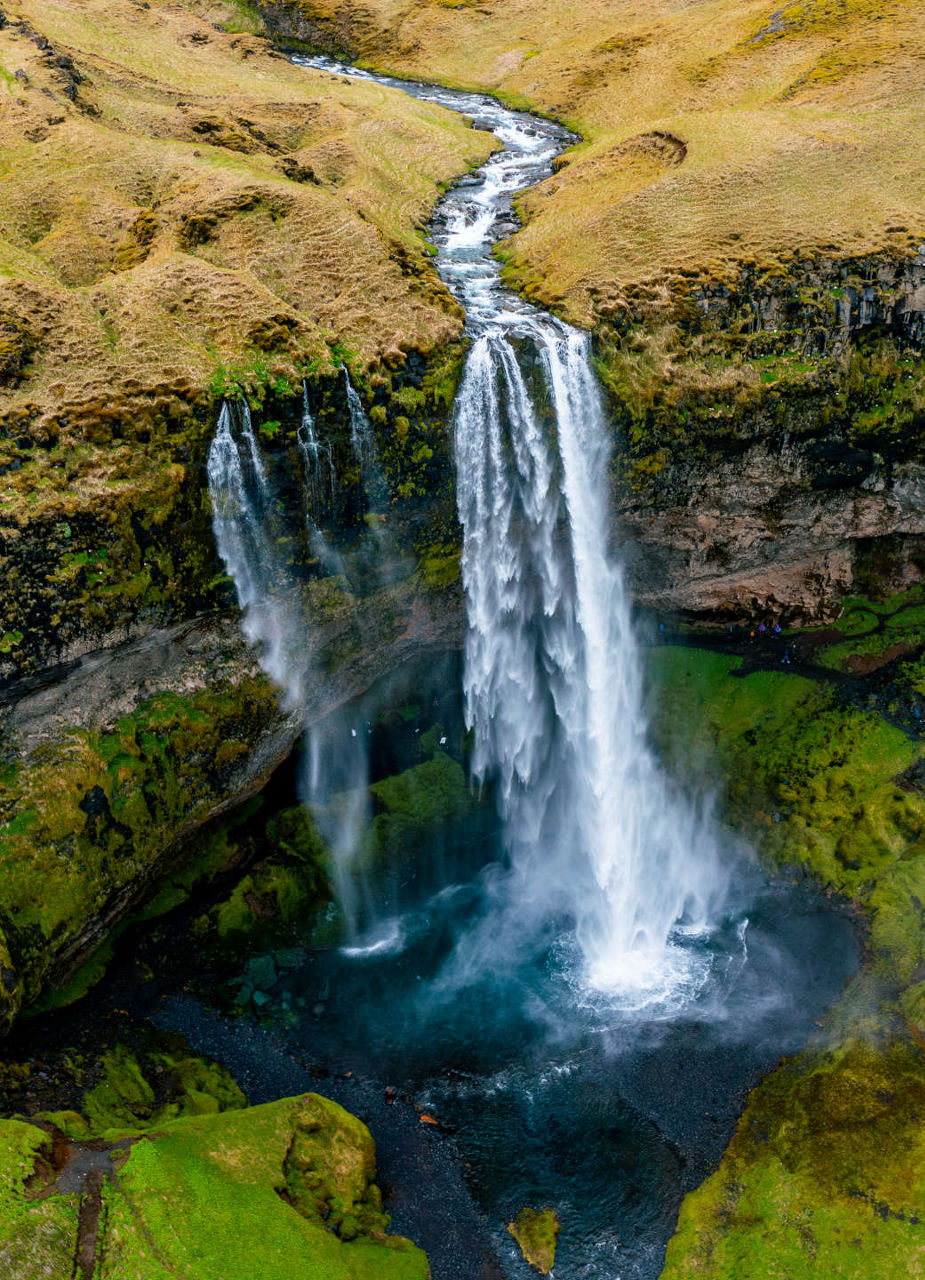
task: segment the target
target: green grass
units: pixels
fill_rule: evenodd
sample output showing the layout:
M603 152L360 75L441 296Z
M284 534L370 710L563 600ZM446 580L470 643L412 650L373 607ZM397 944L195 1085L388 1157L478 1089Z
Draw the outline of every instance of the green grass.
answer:
M153 1114L139 1127L139 1120L154 1098L134 1056L120 1049L108 1056L104 1082L88 1095L92 1125L68 1112L54 1117L82 1141L116 1115L136 1122L109 1131L128 1131L127 1153L105 1184L94 1275L99 1280L286 1280L428 1280L427 1257L409 1241L386 1235L387 1220L375 1181L375 1148L366 1126L336 1104L312 1094L242 1110L239 1092L222 1114L205 1114L219 1068L194 1060L163 1059L169 1070L181 1078L189 1108L180 1115ZM34 1126L15 1120L0 1120L0 1262L6 1280L73 1280L79 1198L75 1195L31 1198L51 1181L50 1137Z
M303 1097L220 1116L176 1122L154 1139L136 1142L115 1186L106 1187L107 1238L99 1274L100 1280L173 1280L178 1274L201 1280L290 1280L297 1275L309 1280L426 1280L428 1269L424 1253L400 1238L373 1239L362 1236L346 1241L311 1216L305 1217L285 1199L288 1152L298 1150L302 1170L289 1169L288 1177L344 1218L357 1216L370 1193L372 1142L363 1125L334 1104L310 1094Z
M1 1120L0 1125L0 1271L12 1280L73 1280L78 1205L76 1197L35 1200L29 1195L29 1183L36 1168L36 1162L47 1161L51 1148L51 1138L36 1127L16 1120Z

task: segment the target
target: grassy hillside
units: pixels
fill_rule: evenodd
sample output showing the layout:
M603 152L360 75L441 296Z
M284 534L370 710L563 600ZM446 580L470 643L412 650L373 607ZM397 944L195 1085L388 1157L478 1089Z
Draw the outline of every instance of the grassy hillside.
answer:
M367 0L339 5L333 0L298 0L297 7L314 21L322 38L406 73L494 89L565 118L585 137L566 167L523 201L531 222L512 247L511 264L519 279L582 324L609 313L624 295L652 295L689 273L722 279L734 276L745 262L770 271L800 254L856 256L886 248L903 253L925 236L925 174L919 141L923 112L925 9L905 0L587 0L565 5L559 0L471 0L467 3Z
M290 376L327 358L328 343L341 343L363 365L382 357L395 364L410 347L427 352L459 335L459 316L429 268L420 229L441 186L488 153L491 141L440 109L409 103L395 93L296 68L253 35L219 31L205 18L228 17L231 28L249 25L242 6L101 0L14 0L0 31L0 420L43 441L54 439L87 404L92 416L105 418L112 400L137 401L154 388L188 397L205 390L235 361Z

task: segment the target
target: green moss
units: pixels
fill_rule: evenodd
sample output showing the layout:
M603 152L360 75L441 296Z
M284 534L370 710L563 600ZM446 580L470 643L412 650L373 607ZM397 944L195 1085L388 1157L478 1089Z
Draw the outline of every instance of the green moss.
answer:
M916 929L911 902L902 905L902 886L923 846L925 803L920 796L902 791L894 779L919 759L923 749L875 713L838 705L833 693L797 676L765 671L737 677L738 659L707 652L665 647L650 655L657 688L654 734L672 768L690 779L724 778L723 808L728 821L751 837L769 860L800 865L822 883L867 903L882 923L884 954L890 950L889 936L900 946L894 927L898 908ZM891 954L898 963L907 950L904 945Z
M94 1274L100 1280L170 1280L179 1275L226 1280L287 1280L295 1274L310 1280L427 1280L427 1257L406 1239L386 1236L387 1220L375 1182L375 1151L367 1128L334 1103L311 1094L244 1110L239 1101L219 1115L202 1104L173 1116L162 1113L128 1133L118 1164L103 1185ZM33 1194L52 1182L51 1138L34 1125L0 1119L0 1263L8 1280L73 1280L80 1197L55 1194L36 1200ZM135 1061L124 1054L109 1064L110 1084L118 1083L117 1108L131 1095L132 1115L151 1105ZM87 1126L76 1113L58 1112L54 1118L76 1143L89 1141ZM201 1069L187 1067L186 1096L195 1100ZM171 1071L183 1072L183 1065L171 1060Z
M553 1268L555 1259L557 1239L560 1229L560 1225L555 1211L549 1208L538 1210L526 1207L518 1215L516 1220L508 1225L508 1230L517 1242L525 1260L543 1274L548 1274Z
M139 1274L150 1280L178 1275L221 1276L223 1280L290 1280L294 1274L317 1280L427 1280L426 1256L407 1241L382 1235L376 1195L370 1191L373 1148L366 1128L331 1101L308 1095L226 1115L175 1122L154 1139L135 1143L117 1182L105 1187L107 1238L100 1266L100 1280ZM339 1219L340 1237L320 1219L319 1203ZM345 1241L355 1227L358 1235Z
M219 939L237 945L245 938L255 940L287 934L289 925L304 919L330 901L328 870L329 853L306 807L299 805L284 810L270 818L257 842L263 854L223 901L211 913Z
M719 1171L683 1202L678 1231L669 1246L663 1280L704 1275L719 1280L807 1280L820 1276L878 1276L886 1280L916 1274L920 1259L920 1218L925 1208L925 1138L920 1121L925 1102L925 1058L916 1044L889 1039L850 1040L837 1049L799 1059L768 1078L752 1095Z
M818 661L823 665L850 672L872 669L880 662L920 646L925 638L925 605L917 602L920 591L882 602L869 601L851 598L845 601L845 611L838 621L838 629L849 636L844 641L824 646L818 653Z
M799 1280L803 1277L914 1274L918 1256L918 1220L925 1211L925 1164L920 1115L925 1104L925 1056L893 1019L897 1006L915 1029L925 1014L920 976L925 958L925 803L918 791L898 786L899 776L923 758L923 748L877 714L841 702L831 690L780 670L740 675L738 658L668 647L650 654L656 684L655 732L673 768L689 779L723 778L722 812L735 828L750 836L769 861L802 867L820 882L852 898L870 919L870 947L865 969L830 1015L818 1045L765 1080L754 1093L717 1173L684 1201L676 1235L670 1243L663 1280L702 1275L719 1280ZM870 619L893 610L897 602L853 602L844 622L863 646Z
M48 747L27 766L8 772L0 781L0 917L5 923L13 969L21 976L21 997L34 998L58 948L78 937L116 894L122 892L128 903L158 871L165 852L189 824L203 821L224 798L232 763L222 763L219 750L230 741L254 742L275 714L275 697L264 678L249 677L236 686L226 685L185 696L163 693L149 699L107 731L77 731Z
M103 1080L84 1096L83 1109L87 1123L92 1132L102 1133L110 1129L133 1129L153 1114L155 1097L153 1089L144 1076L135 1055L125 1048L120 1047L103 1055Z
M419 561L418 570L425 585L431 590L444 591L459 581L461 573L461 548L457 545L445 544L428 548Z
M2 1120L0 1124L0 1270L11 1280L73 1280L78 1207L77 1197L36 1199L33 1195L51 1179L51 1137L33 1125L15 1120Z
M55 1124L69 1137L79 1140L150 1131L177 1118L213 1114L241 1108L245 1105L244 1096L228 1072L218 1064L192 1054L183 1046L153 1048L140 1053L121 1044L102 1053L97 1083L85 1091L78 1111L43 1113L38 1117Z
M667 482L662 473L675 462L708 464L745 450L757 436L791 441L819 437L840 440L852 448L875 452L882 462L921 456L921 425L925 411L925 360L876 327L857 335L843 354L833 348L821 354L806 336L821 323L830 328L840 323L835 275L829 283L814 288L798 306L789 299L774 330L752 332L754 300L764 292L761 282L744 277L713 319L698 310L698 289L710 288L702 281L675 292L673 316L656 325L643 311L625 313L617 325L602 324L595 336L595 363L619 424L623 446L617 463L633 487L659 489ZM789 290L804 268L795 263L787 278Z
M419 851L442 823L458 820L474 806L475 800L468 786L462 767L443 751L437 750L432 758L400 774L381 780L369 788L382 810L373 818L373 843L378 856L394 859Z
M209 390L214 400L230 399L237 400L246 399L252 408L260 408L269 397L284 398L301 395L300 385L287 375L281 374L267 354L257 349L246 354L240 361L231 364L217 363L209 383ZM316 358L305 363L303 376L314 374L321 365Z
M925 980L906 989L901 998L901 1006L903 1013L910 1023L914 1025L920 1032L925 1031Z
M287 1192L292 1202L307 1220L334 1231L344 1240L354 1240L358 1235L381 1236L386 1232L389 1220L382 1210L382 1197L375 1183L375 1147L369 1132L361 1121L309 1094L303 1113L298 1119L284 1165Z

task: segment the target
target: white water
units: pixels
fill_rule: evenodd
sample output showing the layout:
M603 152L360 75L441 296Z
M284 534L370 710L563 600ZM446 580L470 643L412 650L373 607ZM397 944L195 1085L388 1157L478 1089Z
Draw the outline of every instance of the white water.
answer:
M349 414L351 445L356 459L363 475L367 474L378 462L375 439L366 413L356 389L352 385L346 364L343 369L348 410Z
M708 830L674 791L648 746L638 651L620 569L608 554L610 434L590 364L587 336L556 321L539 315L519 320L513 336L544 396L526 379L507 328L490 328L475 340L457 402L456 433L459 512L465 535L462 569L468 604L465 679L467 719L475 734L474 768L478 777L498 777L511 873L496 890L494 910L465 950L466 969L480 963L479 948L495 949L498 938L529 934L557 916L572 919L583 956L581 979L595 989L618 994L621 1003L648 1004L691 995L706 972L674 931L680 924L688 934L705 928L718 882L716 854ZM536 406L549 398L555 428Z
M402 83L414 95L484 117L505 145L472 180L446 197L437 220L438 270L465 308L472 345L455 408L458 507L464 534L462 569L468 609L465 674L466 716L475 736L474 771L478 778L498 780L510 868L492 882L487 912L462 939L454 961L457 980L505 963L539 937L573 936L580 946L576 980L627 1007L672 1006L696 994L709 961L685 943L706 929L723 887L710 829L672 788L648 745L639 655L619 565L610 552L610 430L592 369L588 337L503 290L490 246L510 229L512 194L548 174L551 161L569 139L562 128L504 108L487 98ZM259 530L224 413L209 463L219 549L234 577L248 626L275 658L287 649L268 643ZM331 795L331 776L343 777L344 790L365 795L361 743L314 739L311 796ZM347 918L357 918L350 871L366 815L346 805L329 831ZM352 448L370 501L381 478L370 421L344 369ZM266 495L266 478L249 421L244 428L258 487ZM314 437L303 419L306 449Z
M235 586L245 637L259 648L262 666L283 691L288 707L303 704L304 638L298 602L267 533L266 506L269 496L269 484L246 404L239 407L242 421L239 438L235 433L232 407L225 401L208 457L207 468L213 515L213 527L218 551ZM247 446L242 452L240 440Z
M314 531L321 522L325 513L334 507L336 478L331 448L318 438L313 417L310 411L307 383L303 381L303 414L297 437L297 441L303 468L307 501L307 518Z

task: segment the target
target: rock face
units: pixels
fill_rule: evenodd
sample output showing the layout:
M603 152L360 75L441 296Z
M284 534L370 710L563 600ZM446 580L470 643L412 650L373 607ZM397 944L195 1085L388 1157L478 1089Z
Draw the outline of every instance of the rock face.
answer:
M922 580L925 557L925 465L917 461L881 471L870 455L832 439L800 444L789 442L775 453L763 442L711 467L673 467L670 482L685 490L683 504L658 509L629 500L623 508L624 526L629 537L630 577L636 598L648 606L711 622L775 619L804 624L837 618L843 596L871 588L895 590Z
M47 984L62 982L170 865L186 838L211 819L260 789L309 724L415 654L456 643L460 613L406 581L379 594L357 652L356 617L350 610L315 624L310 640L330 662L328 678L315 682L305 707L286 711L260 668L257 652L243 641L237 619L197 618L77 660L64 672L48 672L7 691L2 713L5 769L0 785L0 925L3 937L3 1016L6 1023ZM354 660L335 661L346 650Z
M620 504L629 538L632 580L639 598L652 606L720 622L770 616L803 623L835 617L841 597L854 591L896 590L921 579L923 521L925 370L921 353L925 298L925 259L878 257L838 262L793 263L790 274L759 282L747 271L732 287L695 281L667 296L618 311L598 329L601 371L623 429Z

